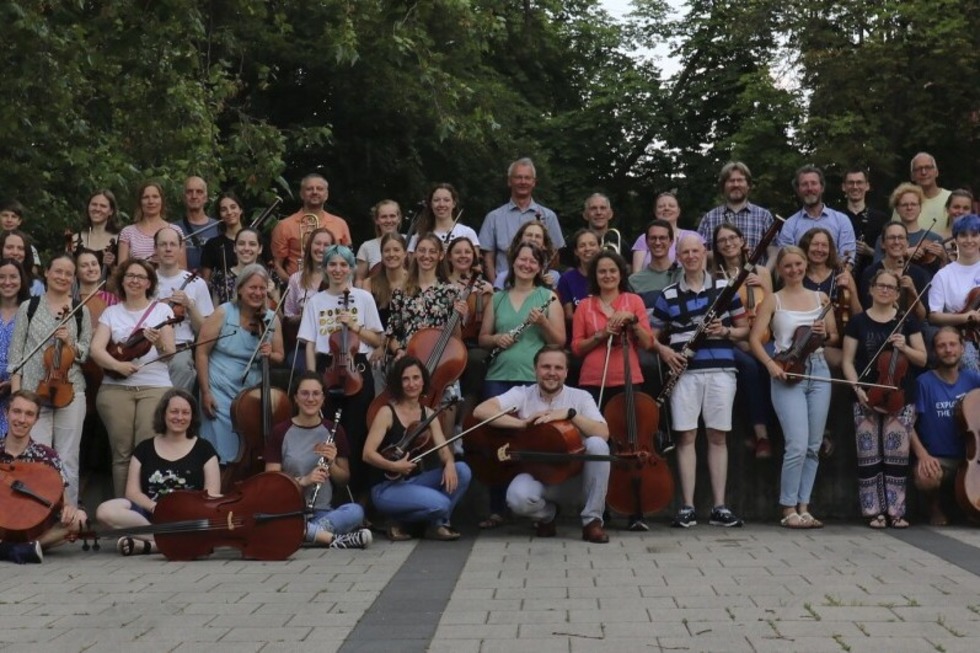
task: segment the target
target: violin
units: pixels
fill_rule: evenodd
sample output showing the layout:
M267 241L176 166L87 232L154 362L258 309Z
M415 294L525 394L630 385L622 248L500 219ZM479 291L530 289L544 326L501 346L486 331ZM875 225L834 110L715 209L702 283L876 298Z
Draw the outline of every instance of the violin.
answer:
M184 305L176 303L171 300L166 300L165 303L170 306L174 314L175 318L182 320L186 317L186 309ZM195 279L198 278L198 271L191 271L186 277L176 291L184 291L189 284Z
M968 322L962 325L961 328L964 339L975 344L980 343L980 324L971 317ZM964 307L960 312L961 314L970 313L980 309L980 287L974 287L968 294Z
M357 335L350 332L350 328L346 323L341 323L341 328L330 335L329 341L331 364L325 371L323 377L324 386L330 392L350 397L359 393L363 387L363 370L359 368L355 361L360 345L360 340ZM343 293L342 309L345 313L348 310L351 292L346 288Z
M16 462L0 464L0 541L23 542L34 540L53 526L59 512L63 506L64 486L62 475L55 469L43 462Z
M138 329L123 343L110 342L107 346L107 352L115 359L122 362L132 361L146 355L154 345L146 337L143 329ZM184 318L171 317L151 328L158 329L181 322ZM104 373L112 378L120 379L125 377L114 370L106 369Z
M908 372L910 363L907 357L896 349L887 349L879 356L876 365L877 377L875 384L894 386L898 390L889 390L875 386L869 387L866 391L868 405L890 415L897 414L906 404L905 395L902 385L902 381Z
M824 344L824 336L815 332L813 324L796 327L790 347L774 355L773 360L787 373L797 375L785 378L785 384L796 384L801 380L800 376L805 374L806 358ZM820 322L834 306L832 301L824 305L815 322Z
M454 335L462 316L455 310L442 328L428 328L419 330L409 339L405 353L424 361L430 377L430 391L422 403L428 407L435 408L444 394L446 388L460 378L466 366L468 359L467 349L463 342ZM391 402L390 392L386 388L368 405L367 422L371 424L381 407ZM458 297L465 302L475 285L477 275L471 275L467 285Z
M957 401L955 412L956 422L962 436L965 440L966 455L958 470L955 485L955 493L958 505L971 520L980 522L980 389L974 389L967 393Z
M233 430L239 437L239 448L235 458L228 461L222 473L222 488L226 489L235 483L259 474L264 468L264 452L266 437L271 435L274 424L290 419L292 415L292 406L287 394L278 387L272 387L269 360L267 356L261 356L261 383L241 390L232 401L230 409ZM256 350L271 336L273 329L270 320L261 331L258 323L253 324L253 334L260 337Z
M841 286L835 282L830 297L833 308L838 333L843 334L845 327L849 321L851 316L851 290ZM835 276L850 272L853 267L854 256L852 252L848 252L840 267L835 272Z
M474 342L478 339L482 326L484 311L488 298L493 294L488 292L471 292L467 298L467 302L469 311L468 317L462 327L462 337L465 342ZM482 273L479 267L474 266L471 271L471 276L475 276L478 279L482 279Z
M656 451L655 436L659 426L660 410L654 398L645 393L635 391L631 376L628 332L624 329L621 335L625 375L623 392L611 398L606 405L603 413L608 425L610 450L618 459L611 467L606 502L613 511L637 519L649 514L660 512L673 502L674 492L673 475L666 462Z
M766 295L763 289L759 286L754 286L744 283L738 287L738 294L744 309L750 327L754 325L755 320L759 307L762 303ZM768 342L771 338L771 330L767 327L762 339L763 343ZM746 255L749 255L749 253L746 246Z
M430 426L435 419L444 411L462 402L462 398L453 397L442 402L438 407L422 420L413 422L407 426L401 439L397 442L382 448L379 452L387 461L396 462L404 458L408 455L413 455L430 447L432 442L432 436ZM390 480L396 480L403 476L397 472L385 472L385 476Z
M67 377L75 360L74 348L66 346L60 338L53 338L54 342L45 349L43 355L45 373L36 390L37 394L50 406L55 409L67 407L74 400L74 387ZM66 306L55 318L59 323L64 317L70 310Z

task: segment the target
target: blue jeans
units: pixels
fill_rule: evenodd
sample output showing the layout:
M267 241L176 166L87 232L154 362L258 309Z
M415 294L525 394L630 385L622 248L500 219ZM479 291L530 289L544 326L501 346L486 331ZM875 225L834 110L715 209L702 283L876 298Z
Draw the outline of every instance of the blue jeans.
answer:
M750 426L763 425L768 425L771 414L771 401L766 400L770 378L769 373L757 358L735 346L734 351L737 373L737 383L743 405L747 408ZM764 346L770 356L774 353L771 341Z
M306 530L306 542L313 542L318 532L327 532L337 535L346 534L358 528L364 521L365 516L363 508L358 503L348 503L331 510L315 510L313 516L307 521Z
M458 479L458 484L454 492L448 494L442 487L443 465L403 480L390 481L386 480L374 486L371 491L372 500L378 511L387 517L400 522L425 522L434 526L448 525L455 506L465 493L471 481L471 470L464 462L456 461L455 466Z
M780 505L788 507L809 503L819 461L818 455L827 419L831 397L831 383L806 379L791 385L772 379L771 388L772 403L784 433L785 449L780 486ZM826 361L821 353L811 354L806 364L805 374L825 378L830 376Z

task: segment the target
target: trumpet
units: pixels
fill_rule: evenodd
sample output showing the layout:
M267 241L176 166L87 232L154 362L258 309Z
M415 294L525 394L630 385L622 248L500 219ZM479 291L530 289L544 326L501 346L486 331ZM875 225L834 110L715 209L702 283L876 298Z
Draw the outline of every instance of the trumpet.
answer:
M620 230L610 227L602 237L602 248L609 250L621 255L622 243L622 236Z
M298 258L298 269L302 270L303 264L303 255L307 242L314 231L319 228L319 215L312 213L307 213L300 216L300 254Z

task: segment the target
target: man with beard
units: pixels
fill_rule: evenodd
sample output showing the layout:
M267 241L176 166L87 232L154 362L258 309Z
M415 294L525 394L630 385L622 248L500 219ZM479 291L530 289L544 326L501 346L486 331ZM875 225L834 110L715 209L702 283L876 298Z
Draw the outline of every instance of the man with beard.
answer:
M725 199L725 204L714 208L704 215L698 227L698 232L706 243L712 243L714 231L720 224L731 223L744 234L746 243L750 251L754 251L762 237L772 224L774 219L770 211L749 202L748 197L752 181L751 171L745 163L738 161L726 163L719 173L718 181L720 190ZM761 259L759 263L765 265L767 260L773 259L777 250L776 246L771 246Z
M830 232L842 261L854 254L856 247L855 233L850 220L847 216L826 206L823 202L823 195L825 188L825 179L821 169L812 165L807 165L798 169L794 177L793 187L804 206L786 221L775 241L778 248L788 245L798 245L804 234L812 228L823 227Z
M314 228L327 228L334 237L336 243L350 246L352 242L348 224L343 218L326 212L324 207L329 195L329 185L325 178L318 174L310 174L303 178L300 187L300 195L303 205L301 209L278 223L272 233L271 244L274 261L275 271L283 282L288 282L290 275L299 269L305 239ZM310 227L304 222L303 217L310 214L316 217L316 227Z

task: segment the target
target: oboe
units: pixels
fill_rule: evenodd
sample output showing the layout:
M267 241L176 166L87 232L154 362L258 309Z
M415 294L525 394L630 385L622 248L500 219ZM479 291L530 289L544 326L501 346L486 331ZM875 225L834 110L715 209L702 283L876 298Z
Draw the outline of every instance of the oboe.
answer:
M507 332L507 335L512 336L515 342L519 339L521 335L531 324L530 315L526 320L516 327ZM556 296L553 293L539 308L542 312L546 312L551 302L555 300ZM486 363L488 364L504 349L498 346L491 351Z
M342 408L338 408L333 419L334 424L332 429L328 433L325 443L329 444L333 442L338 428L342 412ZM313 491L308 502L308 507L311 511L313 509L318 495L323 483L317 483L314 487ZM324 456L320 456L316 465L317 468L323 466L329 468L329 463Z

